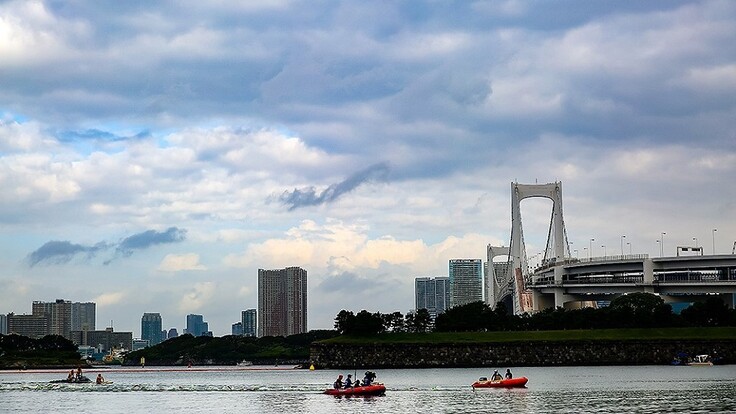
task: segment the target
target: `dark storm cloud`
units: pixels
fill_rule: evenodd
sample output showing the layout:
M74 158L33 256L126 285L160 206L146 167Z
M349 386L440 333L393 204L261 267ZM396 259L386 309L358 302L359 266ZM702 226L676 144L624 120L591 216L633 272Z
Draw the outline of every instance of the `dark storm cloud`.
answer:
M108 264L118 256L128 257L138 250L143 250L161 244L175 243L184 241L186 237L186 230L175 227L171 227L163 232L149 230L125 238L117 244L110 244L103 241L91 246L78 244L67 241L49 241L28 255L27 260L29 266L43 265L64 264L69 262L76 257L81 256L90 259L102 251L115 248L115 255L103 263Z
M79 244L75 244L68 241L49 241L36 250L29 254L27 259L30 267L40 264L62 264L67 263L75 257L79 255L86 255L87 258L91 258L99 251L108 247L104 242L99 243L93 246L87 246Z
M332 184L322 191L318 193L314 187L286 191L280 196L279 200L285 205L289 206L290 211L301 207L318 205L328 203L334 201L344 194L353 190L362 184L367 182L378 181L385 181L390 169L387 163L379 163L373 165L350 176L346 179L338 183Z
M150 230L130 236L122 240L117 246L116 251L120 254L125 257L132 255L134 251L146 249L155 245L162 244L176 243L184 241L186 237L186 230L175 227L171 227L161 233L155 230Z

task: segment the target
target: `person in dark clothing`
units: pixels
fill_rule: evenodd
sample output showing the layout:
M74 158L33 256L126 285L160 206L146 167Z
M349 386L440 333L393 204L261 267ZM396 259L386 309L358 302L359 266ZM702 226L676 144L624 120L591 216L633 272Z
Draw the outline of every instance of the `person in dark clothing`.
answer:
M367 371L363 380L363 386L370 386L374 380L376 376L376 374L370 371Z
M505 375L505 379L512 379L513 377L512 373L511 373L510 369L507 369Z
M352 374L348 374L344 385L345 388L351 388L353 387ZM358 382L360 381L356 381L356 383Z
M340 374L336 380L333 385L335 389L339 389L343 387L343 383L342 378L344 377Z
M492 381L495 381L502 380L502 376L499 374L497 370L495 370L491 378Z

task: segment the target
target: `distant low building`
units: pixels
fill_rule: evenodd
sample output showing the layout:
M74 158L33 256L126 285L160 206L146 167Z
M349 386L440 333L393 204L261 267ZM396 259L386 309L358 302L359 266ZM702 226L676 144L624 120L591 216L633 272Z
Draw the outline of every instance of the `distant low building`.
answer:
M71 334L73 342L77 345L86 345L96 347L102 352L106 352L115 349L132 349L133 336L131 332L114 332L112 327L108 327L103 331L73 331Z
M172 328L169 329L167 335L167 339L170 339L178 337L178 333L177 329L172 327Z
M235 336L242 336L243 334L243 327L241 322L238 322L231 325L231 334Z
M86 359L93 358L96 352L97 352L96 348L89 346L84 345L82 346L78 346L77 350L79 353L82 359Z
M45 314L37 315L16 315L13 313L7 314L7 323L8 325L7 332L11 334L16 334L26 336L32 338L40 338L50 334L50 327L51 323L49 315Z
M140 339L133 339L131 349L133 351L135 351L146 348L150 345L148 340Z

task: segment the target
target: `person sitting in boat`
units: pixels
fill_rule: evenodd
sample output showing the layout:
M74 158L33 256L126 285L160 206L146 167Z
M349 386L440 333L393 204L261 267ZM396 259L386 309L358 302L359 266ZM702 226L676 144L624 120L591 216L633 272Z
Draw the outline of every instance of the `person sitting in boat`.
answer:
M74 370L70 370L70 372L67 378L67 381L71 382L74 381L75 376L74 375Z
M78 367L77 370L76 376L76 380L81 380L83 378L82 371L81 367Z
M501 380L503 379L501 375L499 374L498 370L495 370L491 378L492 381L496 381Z
M352 374L348 374L344 384L345 389L346 388L351 388L353 387ZM360 381L356 381L357 384Z
M105 381L101 374L98 374L96 380L96 384L103 384Z
M505 375L505 379L512 379L513 377L512 373L511 373L510 369L507 369Z
M343 383L342 378L344 377L340 374L336 380L333 385L335 389L339 389L343 387Z
M376 374L370 371L366 371L363 381L363 386L370 386L375 378L376 376Z

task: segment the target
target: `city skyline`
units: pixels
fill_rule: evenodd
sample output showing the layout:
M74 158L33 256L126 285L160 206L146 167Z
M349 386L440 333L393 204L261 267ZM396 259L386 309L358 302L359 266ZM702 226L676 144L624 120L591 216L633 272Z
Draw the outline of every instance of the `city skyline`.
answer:
M243 309L256 308L258 270L298 266L309 270L309 329L330 329L340 309L407 313L414 305L414 277L445 274L450 258L485 258L487 245L510 245L510 183L565 183L565 224L572 254L582 258L624 251L651 255L675 255L677 246L702 247L705 254L730 254L736 237L736 137L732 121L736 118L736 50L736 3L722 0L589 2L584 0L384 3L346 2L224 2L187 4L68 2L8 0L0 4L0 227L0 313L31 314L31 302L61 299L97 303L97 328L138 332L142 313L159 312L165 328L184 326L186 314L204 314L214 335L227 335ZM538 263L546 239L551 207L544 199L523 202L524 240L530 260Z

